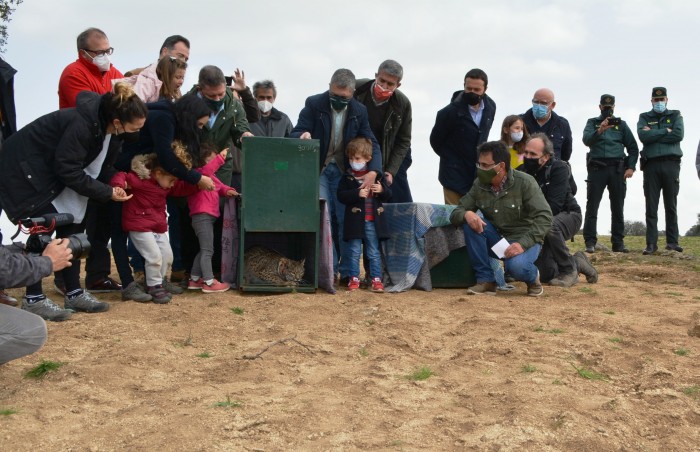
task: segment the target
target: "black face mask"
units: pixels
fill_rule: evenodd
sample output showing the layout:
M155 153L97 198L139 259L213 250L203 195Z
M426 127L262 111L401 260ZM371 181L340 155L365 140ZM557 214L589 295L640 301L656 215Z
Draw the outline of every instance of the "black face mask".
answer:
M479 104L482 98L482 96L472 92L467 92L464 94L464 98L468 105L474 106L475 105Z
M604 107L601 112L602 117L605 118L611 117L613 115L613 111L614 111L612 107Z
M530 174L531 175L535 175L539 169L540 165L539 158L524 158L523 161L523 167L526 173Z
M124 131L124 132L118 135L118 137L120 137L124 143L135 143L139 141L140 136L140 132L138 131L132 132L128 132Z

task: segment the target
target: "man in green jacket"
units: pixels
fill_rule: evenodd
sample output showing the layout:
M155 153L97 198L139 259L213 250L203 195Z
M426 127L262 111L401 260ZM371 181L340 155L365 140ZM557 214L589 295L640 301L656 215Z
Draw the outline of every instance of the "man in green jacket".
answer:
M399 89L403 75L403 68L399 63L393 60L386 60L380 64L374 79L361 79L357 81L357 88L353 96L367 108L370 127L381 147L382 165L387 183L391 187L392 195L389 202L413 202L407 176L407 170L411 163L411 156L412 108L409 100Z
M599 106L601 114L597 117L588 119L583 134L583 142L590 150L587 155L587 200L583 233L587 253L594 253L597 240L597 221L599 205L606 187L609 192L611 207L611 239L613 252L629 252L624 243L624 202L626 194L626 180L633 176L638 158L639 150L636 140L626 122L613 116L615 105L615 96L608 94L602 94Z
M499 141L485 142L478 147L477 178L469 192L461 198L459 204L449 218L454 225L468 225L464 228L467 247L476 276L477 284L468 289L469 294L496 295L495 276L488 257L504 258L506 272L516 279L527 283L527 295L540 296L543 292L538 270L534 263L539 255L544 238L552 224L552 211L535 179L524 172L514 171L510 168L510 154L505 144ZM503 239L507 240L506 249L497 255L491 248ZM483 219L476 214L477 209L483 213Z
M679 190L679 177L682 152L680 144L684 136L684 124L680 111L667 109L667 91L665 87L655 87L652 91L652 110L640 114L637 126L638 135L643 145L641 156L641 168L644 174L643 185L646 204L646 247L642 254L648 255L657 251L658 231L657 227L659 198L662 190L665 210L666 234L666 249L680 252L684 251L679 245L679 235L677 217L677 197Z

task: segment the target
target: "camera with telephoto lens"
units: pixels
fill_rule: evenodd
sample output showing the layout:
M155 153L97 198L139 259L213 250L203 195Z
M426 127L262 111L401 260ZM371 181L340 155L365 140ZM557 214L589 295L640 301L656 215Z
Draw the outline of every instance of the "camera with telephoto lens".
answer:
M18 222L18 231L15 237L22 231L30 235L23 249L27 254L36 255L41 255L47 246L52 240L51 236L56 227L68 225L73 223L74 219L73 214L63 213L50 213L40 217L23 219ZM90 250L90 244L85 233L78 233L61 239L69 241L67 247L71 250L74 259L81 259L87 256Z

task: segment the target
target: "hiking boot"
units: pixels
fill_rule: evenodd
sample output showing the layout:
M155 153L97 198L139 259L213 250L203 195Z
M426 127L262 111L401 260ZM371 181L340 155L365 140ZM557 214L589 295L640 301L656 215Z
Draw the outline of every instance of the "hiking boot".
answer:
M651 255L655 253L658 249L657 245L655 244L647 244L647 247L643 250L642 254L645 255Z
M54 321L63 321L69 319L73 312L68 309L64 309L57 305L51 300L48 298L44 298L33 303L28 303L26 296L22 301L21 309L30 312L39 316L45 320Z
M629 249L623 244L619 245L617 245L613 246L612 251L615 253L629 253Z
M201 278L200 278L196 281L189 279L187 289L190 290L201 290L204 283L203 279Z
M95 313L109 311L110 304L97 300L88 290L84 290L82 294L72 299L64 298L64 305L66 309L70 309L74 311L79 311L89 313Z
M226 283L219 282L217 279L213 279L211 283L203 282L201 289L203 293L211 293L224 292L230 289L230 284Z
M558 287L570 287L578 283L578 271L573 271L568 274L561 274L551 280L550 281L550 285Z
M598 273L597 271L588 258L585 253L579 251L574 254L574 259L577 265L578 272L584 274L588 283L596 283L598 280Z
M184 293L185 289L178 284L173 283L165 279L164 279L162 283L162 286L165 290L171 294L180 294Z
M18 306L18 300L15 298L6 293L4 290L0 290L0 304L4 304L9 306L16 307Z
M347 290L349 291L353 291L359 289L360 283L360 281L358 277L353 276L349 278L349 281L347 286Z
M467 289L467 294L472 295L496 295L496 282L481 282Z
M590 253L591 254L595 253L595 244L586 244L585 251L586 253Z
M666 250L675 251L681 253L683 252L683 248L677 244L667 244L665 248Z
M542 295L544 291L543 287L540 281L540 276L538 271L535 281L527 284L527 296L538 297Z
M138 302L144 302L151 301L152 299L151 295L147 294L139 283L133 280L127 287L122 290L121 295L122 301L126 301L131 300Z
M384 286L380 278L376 277L371 280L371 286L370 290L373 292L378 293L383 293L384 291Z
M156 286L148 286L148 293L152 298L152 302L158 304L165 304L171 301L172 297L171 293L166 290L161 284Z

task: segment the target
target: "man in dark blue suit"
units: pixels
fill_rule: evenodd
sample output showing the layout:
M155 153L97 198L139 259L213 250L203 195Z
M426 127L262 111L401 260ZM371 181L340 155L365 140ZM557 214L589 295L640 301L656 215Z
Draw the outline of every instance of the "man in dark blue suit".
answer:
M345 155L345 147L350 140L357 137L365 137L371 140L373 149L372 158L368 164L369 171L376 174L365 177L365 185L370 186L370 181L374 181L377 174L382 174L382 161L380 148L370 128L366 107L353 98L356 81L354 74L349 69L339 69L334 72L330 82L328 91L307 98L296 125L290 134L290 138L311 139L318 139L320 143L320 197L327 200L333 228L339 233L334 235L336 242L334 248L334 274L340 272L341 280L350 276L347 261L343 263L345 244L342 239L343 233L344 205L340 204L337 197L337 189L339 182L349 166L349 162ZM339 263L338 252L341 258Z

